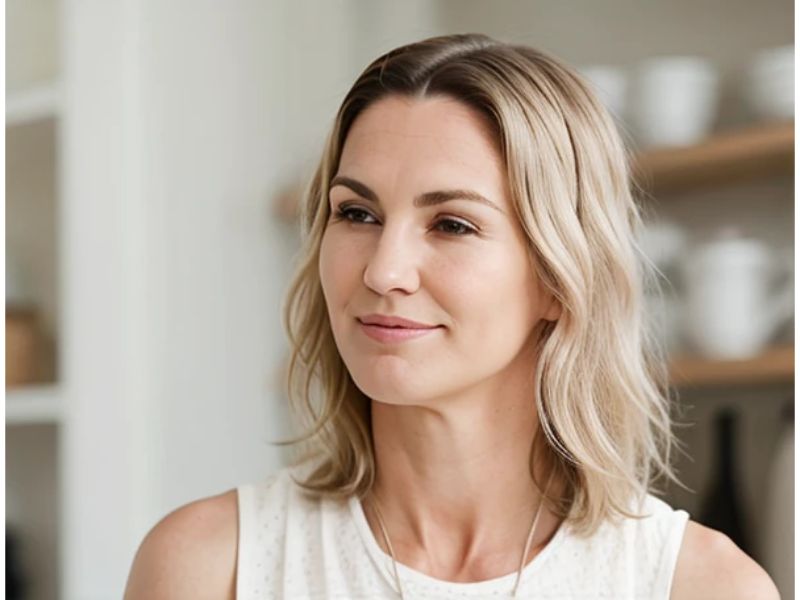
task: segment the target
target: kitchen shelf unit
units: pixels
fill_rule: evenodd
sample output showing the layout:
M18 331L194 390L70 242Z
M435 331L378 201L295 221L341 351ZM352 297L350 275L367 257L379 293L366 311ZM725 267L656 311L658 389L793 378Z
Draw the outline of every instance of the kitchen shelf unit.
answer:
M29 300L37 311L40 339L37 354L41 369L36 381L6 388L5 401L7 527L17 535L20 564L27 583L25 597L33 600L62 597L63 531L63 425L66 406L63 389L54 363L58 362L62 329L57 315L61 312L58 242L61 222L59 206L61 195L58 173L62 150L59 134L62 112L60 88L57 76L42 80L30 80L6 93L6 133L7 253L12 252L23 273ZM52 16L53 5L37 5L42 19ZM58 56L49 56L48 61L57 66ZM7 56L13 63L19 56Z

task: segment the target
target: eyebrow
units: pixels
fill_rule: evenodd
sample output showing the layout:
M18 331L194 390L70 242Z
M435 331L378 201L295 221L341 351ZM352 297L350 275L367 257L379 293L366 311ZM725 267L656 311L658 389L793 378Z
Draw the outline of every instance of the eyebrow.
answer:
M486 205L502 213L503 211L494 203L480 194L472 190L456 189L449 190L440 190L423 193L415 198L413 202L415 207L426 207L440 204L452 200L461 199L478 202ZM338 175L333 178L329 187L332 188L338 185L344 186L366 199L380 205L380 201L376 193L363 183L352 178L345 176Z

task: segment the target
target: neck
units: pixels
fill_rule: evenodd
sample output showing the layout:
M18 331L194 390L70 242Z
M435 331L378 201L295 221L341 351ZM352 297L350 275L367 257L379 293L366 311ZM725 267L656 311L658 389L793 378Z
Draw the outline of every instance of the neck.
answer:
M437 403L449 410L432 409L428 407L394 405L372 401L372 423L377 472L372 492L378 500L396 558L399 562L435 577L451 581L475 581L495 578L517 570L531 522L542 497L533 482L528 468L532 441L539 425L528 392L504 397L502 405L477 396ZM556 531L560 520L543 507L526 563L536 555ZM365 512L376 539L388 554L379 525L370 505L365 502ZM543 487L550 471L542 464L535 467L538 479ZM550 486L551 493L561 489L555 479Z

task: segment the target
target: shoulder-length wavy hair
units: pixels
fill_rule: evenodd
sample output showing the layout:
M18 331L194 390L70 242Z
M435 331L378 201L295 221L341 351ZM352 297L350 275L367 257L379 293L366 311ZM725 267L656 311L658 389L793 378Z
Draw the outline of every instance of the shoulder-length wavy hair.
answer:
M526 234L537 275L562 305L560 318L541 329L535 375L537 394L532 398L541 426L531 443L530 470L534 483L542 490L533 467L539 451L567 484L566 492L545 499L551 510L568 520L578 534L590 535L605 518L638 517L630 501L643 497L661 474L680 484L672 469L670 455L677 441L672 431L668 380L664 357L649 333L643 308L644 283L655 272L635 243L642 220L632 195L627 152L612 119L582 79L561 62L531 47L501 43L479 33L436 37L397 48L375 60L361 74L342 102L315 174L302 200L301 215L303 242L299 262L283 308L283 321L291 346L286 383L289 399L307 430L301 436L277 444L299 444L307 450L301 460L313 455L320 459L299 484L312 494L365 497L373 484L376 468L372 442L370 400L356 387L338 351L331 330L318 272L320 245L329 217L328 192L349 130L362 111L380 99L392 95L420 98L443 95L457 99L487 117L501 148L517 216Z

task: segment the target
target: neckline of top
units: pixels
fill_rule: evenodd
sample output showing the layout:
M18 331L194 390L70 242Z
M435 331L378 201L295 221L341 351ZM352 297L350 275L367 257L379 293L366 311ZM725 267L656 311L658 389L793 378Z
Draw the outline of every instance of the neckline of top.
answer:
M403 581L411 581L427 586L433 586L458 592L484 592L490 589L505 587L511 588L517 575L516 571L490 579L473 582L452 582L433 577L397 561L398 573ZM392 557L383 550L378 543L370 527L360 501L356 496L349 496L348 502L351 515L358 531L370 555L382 569L389 582L394 584L394 578L392 572ZM567 523L564 519L545 547L531 560L526 564L522 571L522 582L534 573L541 570L544 563L555 551L561 544L567 536Z

